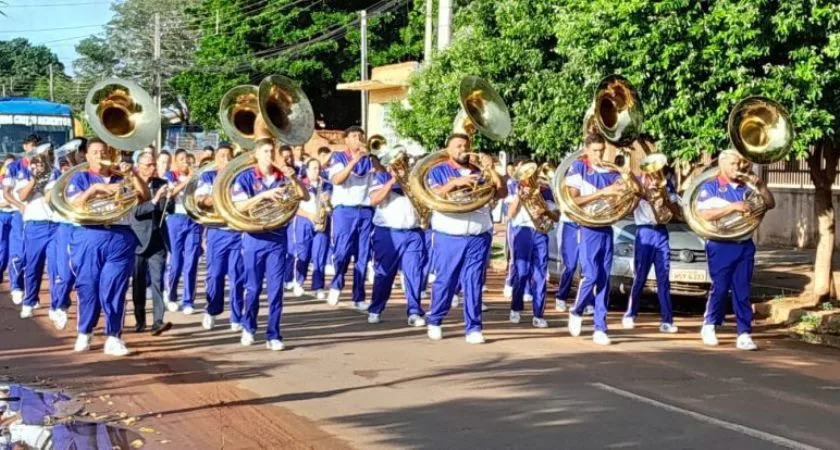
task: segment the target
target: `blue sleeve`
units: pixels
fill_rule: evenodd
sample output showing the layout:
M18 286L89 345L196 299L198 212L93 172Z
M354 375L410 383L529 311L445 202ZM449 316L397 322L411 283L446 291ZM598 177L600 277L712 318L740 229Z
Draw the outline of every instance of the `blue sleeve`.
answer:
M430 187L437 187L441 186L445 184L449 181L450 177L442 166L438 166L433 168L428 172L427 177L427 182Z
M386 172L379 172L375 174L374 181L370 188L376 188L380 187L389 182L392 177L390 173Z
M72 198L86 191L91 185L89 176L86 173L82 172L74 174L68 183L65 194L67 198Z
M170 183L176 183L177 181L177 179L172 171L168 171L164 174L164 178Z
M567 173L567 176L576 175L581 175L586 172L585 168L585 164L581 160L577 160L572 163Z

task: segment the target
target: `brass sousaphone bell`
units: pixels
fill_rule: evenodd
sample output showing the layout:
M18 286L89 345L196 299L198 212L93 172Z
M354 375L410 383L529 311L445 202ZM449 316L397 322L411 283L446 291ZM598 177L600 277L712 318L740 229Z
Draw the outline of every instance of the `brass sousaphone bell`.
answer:
M747 98L737 103L729 115L727 131L732 147L745 159L753 164L770 164L783 159L788 156L793 143L795 132L790 116L785 108L771 99L756 96ZM701 186L719 174L719 169L714 161L694 178L684 192L683 215L687 224L697 233L706 239L723 240L739 240L747 238L758 228L767 209L763 199L758 193L757 188L752 182L749 167L744 167L739 176L750 190L744 201L751 207L748 213L733 213L715 221L706 221L697 212L697 208Z
M157 135L161 124L159 111L149 94L133 82L124 79L111 78L98 82L88 93L85 103L85 111L90 125L96 135L111 147L111 161L102 161L103 165L112 167L120 163L120 150L131 150L145 146L153 142ZM67 184L75 174L88 169L88 163L81 163L66 172L56 181L51 191L50 204L53 210L72 222L83 225L100 225L113 223L129 213L139 202L129 178L125 176L120 190L115 194L107 196L95 196L81 209L75 208L66 197Z
M473 76L468 76L461 80L459 91L460 110L453 123L453 132L465 134L469 136L480 133L492 140L502 140L508 137L512 130L511 118L507 107L499 94L483 79ZM477 185L460 189L452 192L445 198L434 192L427 184L427 175L429 170L450 158L444 149L425 156L415 164L409 177L409 188L419 202L434 211L445 213L464 213L474 211L486 205L495 198L496 190L492 184ZM482 169L483 171L496 170L492 167ZM482 178L487 178L487 172Z
M314 133L314 114L308 97L294 81L283 76L274 75L265 78L258 87L250 86L239 86L228 92L221 101L220 116L223 128L233 141L245 148L252 149L258 139L272 137L288 145L304 145ZM254 166L256 161L251 150L233 159L216 177L213 188L213 202L218 213L231 228L247 232L267 231L281 227L295 215L299 201L291 191L281 201L259 204L252 211L241 212L235 207L231 194L234 181L244 171Z

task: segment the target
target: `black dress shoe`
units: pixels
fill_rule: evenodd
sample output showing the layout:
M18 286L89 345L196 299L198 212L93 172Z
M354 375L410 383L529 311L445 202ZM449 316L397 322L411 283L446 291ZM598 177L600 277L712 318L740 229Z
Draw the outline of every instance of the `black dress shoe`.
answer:
M171 322L155 322L151 329L151 334L154 336L159 336L164 332L172 328Z
M146 324L144 323L137 323L135 326L135 332L141 332L145 331L146 327Z

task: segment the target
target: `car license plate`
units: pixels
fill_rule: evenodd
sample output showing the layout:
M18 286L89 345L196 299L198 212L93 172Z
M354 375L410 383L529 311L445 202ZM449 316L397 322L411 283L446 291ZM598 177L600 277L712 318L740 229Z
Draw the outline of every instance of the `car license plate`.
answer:
M681 269L675 269L670 272L670 281L689 282L697 282L699 283L707 281L707 273L703 270ZM656 280L655 270L651 270L648 275L648 280Z

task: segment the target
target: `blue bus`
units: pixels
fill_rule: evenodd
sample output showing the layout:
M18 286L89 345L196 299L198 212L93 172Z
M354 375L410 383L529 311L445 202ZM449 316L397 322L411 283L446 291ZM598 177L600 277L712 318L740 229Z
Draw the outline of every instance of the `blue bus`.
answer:
M37 134L43 142L51 142L56 146L60 146L73 138L74 126L71 107L68 105L46 101L41 99L22 97L0 97L0 153L5 154L9 153L18 154L22 152L22 142L28 135Z

